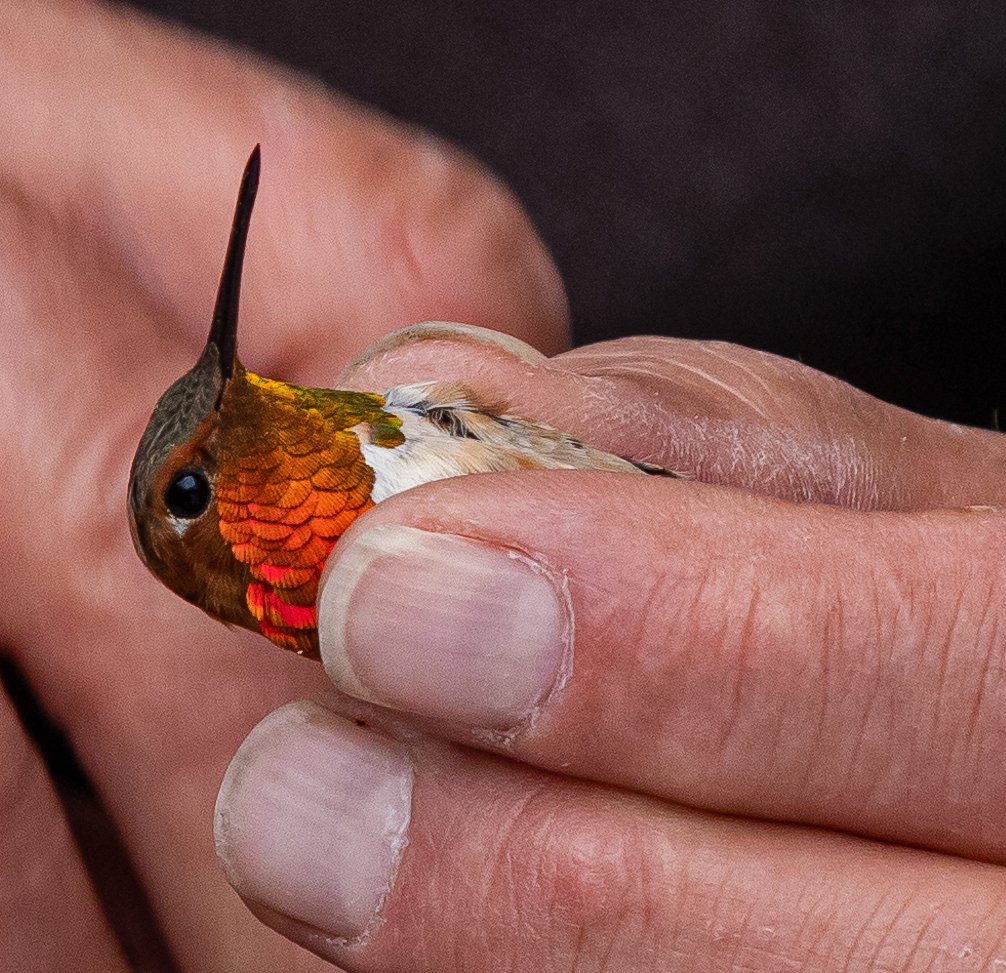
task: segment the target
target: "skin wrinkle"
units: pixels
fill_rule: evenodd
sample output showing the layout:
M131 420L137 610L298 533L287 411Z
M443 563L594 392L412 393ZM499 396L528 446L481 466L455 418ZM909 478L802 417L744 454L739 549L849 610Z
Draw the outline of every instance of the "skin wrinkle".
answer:
M684 964L688 958L684 942L686 914L685 905L689 891L689 863L692 851L679 843L673 854L666 854L661 863L665 877L665 887L675 889L679 907L671 910L671 915L662 918L670 923L670 928L665 940L663 954L669 957L679 957ZM655 912L651 920L651 926L656 933L659 922Z
M323 185L315 172L321 148L334 133L338 138L337 150L325 161L329 166L332 155L342 164L343 180L355 180L343 194L327 192L331 208L343 217L356 215L345 203L363 193L374 203L392 194L398 186L399 174L415 170L425 185L430 179L430 165L414 159L430 149L417 149L410 141L413 137L403 125L395 125L332 94L292 73L264 67L257 59L187 38L184 42L174 41L168 29L154 28L136 15L114 18L103 14L102 42L93 49L131 49L133 60L125 65L129 78L137 80L135 93L124 99L125 117L135 125L154 94L145 75L168 59L161 46L167 47L200 82L177 106L177 116L167 118L167 133L176 128L190 135L196 116L207 107L206 91L223 92L224 104L230 111L221 113L219 100L213 103L214 118L222 115L225 134L217 137L203 153L217 166L226 154L225 140L231 144L255 141L252 135L242 136L239 132L261 132L263 124L273 158L293 170L311 171L312 185ZM503 235L511 228L515 236L527 241L532 238L526 219L510 206L509 197L505 207L498 202L485 210L489 233ZM146 277L165 281L180 275L170 275L143 233L133 232L121 247L147 269ZM142 227L142 217L134 220L128 194L143 191L135 180L122 179L123 188L116 194L110 222ZM164 293L158 294L160 305L184 307L183 316L189 321L202 320L199 294L182 295L174 284L174 301ZM312 286L290 286L293 295L303 295L290 310L291 322L318 316L310 307ZM47 196L89 197L85 192L68 193L54 164L45 165ZM154 210L174 195L158 185L141 194L149 198L146 210ZM330 234L334 241L323 250L330 253L346 235L352 236L360 220L337 220L346 232ZM301 211L285 213L287 228L312 222ZM298 273L317 278L322 271L319 259L308 260ZM65 14L46 17L47 34L60 35L53 27L65 26ZM305 242L294 232L288 232L287 247L279 239L278 245L289 252ZM85 156L76 167L104 171L100 159ZM464 186L483 183L469 162L472 171L459 180ZM85 74L92 76L102 59L85 58ZM57 101L74 97L64 84L51 95ZM30 155L14 169L32 174ZM275 192L275 198L290 207L291 197ZM19 127L14 141L16 147L27 139ZM449 210L451 199L437 199L440 209ZM265 314L278 303L275 295L266 304ZM425 199L430 191L403 194ZM509 229L500 216L501 210L514 225ZM158 171L152 166L140 166L136 172ZM379 165L374 165L375 145L380 149ZM177 223L188 214L182 210L171 222ZM536 269L545 262L536 257L531 261ZM252 279L249 294L258 296ZM432 232L441 233L443 227L437 223ZM418 218L423 221L427 215L419 208ZM149 35L156 31L160 35L155 42ZM532 274L540 284L544 274ZM362 206L365 211L373 212L374 206ZM370 241L369 232L358 235ZM515 251L519 240L511 239ZM512 264L512 251L505 256ZM201 285L188 291L201 291ZM44 167L39 159L36 168Z
M846 671L839 698L840 704L837 708L837 726L858 725L861 719L857 702L858 680L861 669L854 672ZM856 768L851 754L847 753L843 744L843 756L847 758L836 772L833 787L837 789L840 780L844 789L856 786ZM842 628L844 644L853 644L849 634L851 628L845 614L844 601L840 598L835 602L842 619Z
M824 445L825 454L822 479L834 482L833 495L838 504L864 510L881 509L884 505L880 493L877 460L869 448L850 435L827 440Z
M486 915L498 910L502 916L514 910L521 926L532 927L536 924L522 914L522 897L534 902L537 889L524 889L524 862L536 860L534 855L529 856L514 853L513 849L524 847L519 840L515 840L514 835L529 830L526 822L537 812L532 806L538 803L547 804L547 786L542 780L536 785L528 788L507 810L505 816L499 820L499 827L495 829L496 843L494 849L486 849L485 858L487 873L485 880L474 890ZM473 964L467 955L462 955L457 970L471 969ZM458 936L455 941L463 948L472 949L472 944L464 947L464 936ZM472 959L478 964L480 951L476 945ZM493 903L500 903L495 909Z
M706 877L707 867L704 863L693 861L697 856L692 849L681 849L681 863L678 870L680 876L676 885L679 904L674 915L684 917L686 930L694 927L694 917L702 917L703 930L709 926L708 918L713 904ZM698 944L686 939L682 946L681 951L686 962L690 960ZM718 888L725 884L727 867L723 866L719 876ZM682 941L682 934L677 934L673 940L675 944Z
M744 423L737 424L714 420L705 420L691 423L687 431L686 468L697 469L699 479L745 486L763 492L805 501L814 500L836 504L848 503L852 489L847 479L823 476L821 471L833 467L838 461L844 469L850 465L868 466L860 457L843 456L839 461L833 458L834 450L844 448L835 444L810 442L803 436L781 440L767 430ZM672 420L679 426L681 420Z
M942 439L949 435L947 427L911 416L860 395L836 382L830 382L833 387L831 412L840 407L850 416L853 428L846 440L839 443L839 451L852 451L853 456L844 460L836 457L834 443L820 443L822 431L810 415L799 423L799 430L803 430L802 440L788 446L777 443L767 451L766 462L775 456L775 467L794 464L803 470L795 481L797 489L794 495L800 497L834 489L835 466L851 471L855 479L844 478L842 484L843 496L837 499L844 504L849 496L856 504L874 507L894 504L900 508L933 502L926 492L961 491L960 484L940 487L946 478L945 471L938 463L930 470L928 460L920 470L916 459L904 457L900 441L910 434L917 441L921 433L931 433ZM681 457L687 457L693 466L703 457L689 449L689 441L703 436L696 428L692 416L698 413L713 414L706 406L691 414L686 406L678 406L678 414L667 412L652 423L653 437L648 439L645 430L651 429L651 424L637 425L635 435L643 443L671 442L679 466ZM679 397L687 393L678 387L671 389L645 388L640 385L651 381L637 376L620 383L617 367L608 374L613 396L621 395L637 404L645 404L649 412L650 396L661 392ZM802 397L811 395L826 378L811 379L812 372L808 372L784 398L792 404L783 422L791 425L795 414L798 420L805 412ZM898 475L892 471L884 472L889 454L901 465L908 462L908 474ZM583 364L574 352L555 360L577 370ZM667 338L663 344L671 355L675 348L689 348ZM631 347L642 349L635 354L644 354L647 347L653 348L654 338L648 343L633 342ZM743 429L745 441L757 436L757 429L748 425ZM616 344L611 350L613 355L627 355L627 349ZM928 487L919 486L919 472L928 474ZM711 449L708 439L701 451L707 462ZM629 412L616 409L614 421L620 421ZM758 489L771 490L773 480L767 479ZM813 444L813 463L808 465L807 452ZM835 503L833 493L821 498ZM900 429L905 429L905 436L897 436ZM991 449L996 444L990 439L987 445ZM823 430L825 439L829 439L829 431ZM786 477L774 482L787 483ZM559 415L565 415L569 410L560 410ZM975 464L980 459L976 448ZM864 455L855 460L856 452ZM836 431L830 438L840 437ZM864 500L857 499L865 491Z
M734 890L735 876L733 870L725 870L714 893L708 896L709 904L706 923L712 942L720 945L726 941L732 944L736 939L736 920L738 907L744 900L743 892Z
M970 763L978 762L975 742L978 732L982 713L986 706L986 700L989 693L987 682L992 671L992 661L1000 649L994 637L987 637L983 663L980 667L976 667L978 681L974 692L970 694L972 700L968 715L963 724L965 752L970 755ZM979 644L982 634L988 626L989 614L994 603L993 594L995 584L991 579L988 583L988 596L981 600L978 623L974 628ZM959 623L959 616L955 616L954 624Z
M550 842L541 840L540 832L553 830L555 815L547 815L543 823L531 822L534 826L530 830L534 840L528 842L547 864L541 875L546 894L542 903L541 917L527 919L526 925L528 934L533 937L539 935L539 927L546 925L559 934L551 937L550 954L551 968L558 971L566 966L570 952L575 959L578 948L582 950L586 924L571 922L563 916L563 906L566 901L562 884L559 879L560 871L558 858L544 852ZM567 939L570 932L575 932L576 942L570 944Z
M580 377L580 385L589 392L588 400L603 408L597 418L598 426L609 425L615 428L622 427L633 429L646 430L648 435L654 432L661 438L655 458L660 458L667 443L675 443L675 424L680 418L658 399L657 394L644 395L646 388L616 372L612 377L596 376ZM669 451L673 456L674 446Z
M836 912L833 890L827 886L811 894L807 886L803 886L800 891L794 908L799 917L799 923L792 938L791 951L799 950L801 958L819 948L820 941L830 933L829 923L820 921L819 914L823 905L825 913L830 916Z
M925 940L937 918L936 913L931 913L925 919L914 938L910 947L899 967L906 971L911 971L917 957L918 957L923 941Z
M966 592L964 585L960 585L953 603L946 615L945 637L935 642L933 649L938 660L936 668L936 684L933 697L934 701L932 725L934 733L943 723L943 701L946 688L947 672L954 645L954 639Z
M752 376L775 398L770 385L764 382L754 369L741 363L741 358L747 357L773 373L774 378L787 378L794 372L809 375L815 373L788 360L770 354L720 341L696 340L685 342L680 339L652 337L628 337L566 352L556 359L579 373L588 374L619 370L618 359L625 359L643 365L651 376L662 381L678 374L682 362L678 357L647 350L657 346L676 350L687 349L692 355L710 357L725 362L734 368ZM698 375L704 374L704 370L700 369ZM701 381L693 384L701 386Z
M846 444L841 441L835 441L831 451L832 455L825 457L830 466L824 478L833 482L833 494L837 503L857 508L858 477L842 461L842 454Z
M766 421L770 422L770 416L759 405L752 401L737 389L705 372L696 365L679 362L678 366L681 370L701 379L708 384L723 391L731 398L739 402L757 416ZM621 365L618 370L618 376L623 377L630 377L637 375L649 377L645 370L633 366Z
M537 928L536 915L533 904L542 875L538 874L532 876L530 881L525 877L525 873L518 855L508 854L507 859L508 900L509 907L517 917L517 925L523 937L532 941L540 938ZM522 899L520 894L530 888L532 894L528 896L528 905ZM545 910L547 914L552 915L554 902L549 902ZM554 964L555 958L554 952L559 948L554 943L551 947L553 954L550 958ZM516 953L513 962L517 964Z
M756 959L757 956L765 956L772 960L782 961L788 964L795 961L781 955L774 942L763 944L757 940L753 923L754 918L762 912L765 904L757 897L743 894L743 889L739 889L736 895L721 892L722 897L718 897L714 915L718 917L723 914L729 924L732 947L729 969L744 969L761 970L765 968L764 964ZM742 965L738 962L742 954L749 961ZM728 874L728 881L734 877ZM726 883L723 888L728 889Z
M749 658L754 646L754 634L757 628L757 619L761 596L759 589L754 587L742 617L736 643L736 662L731 666L727 666L727 671L732 673L729 695L731 703L721 727L718 744L721 751L726 751L730 740L734 735L743 709L745 673L746 673L745 659Z
M1000 769L1000 747L1002 739L1002 732L1000 731L994 736L990 733L984 749L986 756L986 761L991 761L997 773ZM996 666L989 670L995 673L996 684L992 693L993 698L1001 698L1003 694L1003 686L1006 675L1003 659L1000 655ZM990 647L1001 647L1002 641L1000 636L1001 626L1001 620L999 614L993 614L993 629L988 638ZM973 746L973 740L969 740L975 755L975 764L979 763L978 757L983 751ZM992 827L996 829L1000 826L997 815ZM994 601L990 598L986 604L990 608ZM991 716L993 727L995 724L995 715ZM986 708L987 713L991 708L994 713L995 707ZM979 771L984 768L978 767Z
M890 637L893 648L889 663L898 682L908 679L916 660L926 658L931 632L935 629L934 611L939 602L931 599L927 585L912 584L904 588L905 598L902 606L907 617L895 623ZM928 779L928 769L936 762L930 747L920 744L918 734L914 734L903 744L908 752L907 767L911 775L905 785L907 791L924 807L932 783ZM933 707L933 697L928 687L914 686L906 693L905 710L916 725ZM893 696L891 705L901 701L898 696ZM903 631L904 639L898 639Z
M917 650L912 648L911 644L908 643L898 647L896 655L885 663L886 669L886 673L893 673L900 677L904 677L908 674L905 667L912 665L912 660L918 658ZM908 627L909 634L912 629L924 629L923 620L917 617L919 613L919 609L906 604L902 610L914 616ZM924 592L917 589L912 589L909 593L913 599L916 605L928 604L929 599ZM862 768L864 780L868 779L869 775L875 768L875 761L871 761L871 763ZM893 686L888 685L887 698L884 709L887 710L892 692L897 687L896 681ZM854 733L857 729L855 720L850 720L850 732ZM882 644L888 640L878 636L878 641ZM870 638L867 634L864 644L869 645ZM928 770L927 775L931 779L934 773ZM906 780L903 785L897 786L906 786L910 784L910 780ZM716 618L709 620L715 625ZM889 791L891 782L889 780L887 783ZM711 593L706 598L714 597ZM845 561L839 561L840 566ZM905 742L907 745L908 739L906 736ZM919 641L919 645L926 644ZM925 784L925 781L921 781L920 784ZM890 682L889 677L886 681Z
M61 582L73 585L77 602L96 618L114 614L120 600L122 565L127 562L132 568L132 552L120 529L123 517L122 500L125 494L125 474L142 425L127 409L102 419L103 435L99 438L89 437L88 449L81 451L67 451L65 469L74 469L73 474L56 478L52 481L64 487L65 496L57 493L49 507L52 517L61 521L59 528L68 545L75 545L74 537L82 530L87 534L78 543L87 545L92 568L91 572L63 572ZM77 517L80 483L99 483L104 486L87 519ZM28 551L25 556L34 557L35 551ZM7 622L17 622L19 618L8 618Z
M826 581L822 579L807 602L813 606L821 602L822 607L813 614L823 620L815 624L811 636L812 641L821 647L821 652L804 652L800 669L794 676L794 681L808 688L808 697L820 699L818 732L816 736L806 733L801 733L799 749L788 756L786 760L779 760L784 772L779 775L782 780L793 777L792 763L796 761L799 767L797 774L808 782L816 744L824 740L825 736L823 725L827 696L826 674L824 670L827 665L828 651L828 626L833 606L840 604L841 598L835 598Z
M175 302L169 298L169 287L157 285L148 274L141 276L138 265L145 257L132 230L123 201L115 194L110 181L101 177L102 167L96 159L85 157L79 161L79 167L85 168L88 185L84 192L78 184L72 194L59 185L52 168L47 168L46 174L51 185L40 195L57 196L67 201L64 205L72 205L93 215L94 231L104 245L99 248L113 253L128 267L132 267L138 279L145 279L150 284L157 303L163 307L175 307ZM145 61L152 46L139 28L140 18L109 8L101 10L103 31L91 31L91 55L86 68L95 60L101 60L100 53L112 51L118 46L134 48ZM60 32L56 23L48 23L43 34L58 37ZM236 72L246 71L251 59L247 57L234 67ZM134 79L143 73L131 64L128 69ZM211 46L205 44L200 46L207 57L211 56ZM64 18L69 11L64 7L53 21ZM130 104L126 112L132 114L139 110ZM192 61L189 51L181 50L182 56ZM66 91L58 91L57 96L66 96ZM138 83L142 91L143 80Z
M107 407L103 397L95 394L93 398L93 412L81 417L78 412L72 414L73 421L64 427L61 441L46 450L53 466L53 474L46 479L64 491L56 494L50 507L54 515L78 511L77 492L81 483L115 483L120 479L119 447L129 442L132 432L127 413L116 412L112 417L106 416ZM92 249L73 248L65 233L58 234L51 227L49 251L61 253L68 264L67 279L74 279L74 275L86 272L98 279L112 274L117 287L127 288L142 323L137 331L143 332L143 323L153 319L154 310L146 294L136 289L132 280L119 272L119 264L115 260ZM96 512L118 528L121 519L121 508L115 505L115 491L104 491ZM74 369L64 374L63 380L74 382L73 396L79 403L82 391L86 394L92 391L86 383L81 387L77 377L93 372L79 358ZM33 305L42 299L39 290L41 283L36 277L26 279L21 275L20 292L33 295L29 300ZM96 427L107 428L109 421L122 426L125 431L121 435L112 429L98 440L90 434ZM116 537L118 532L106 530L96 533L92 519L86 523L89 537ZM66 535L82 528L79 518L75 516L62 527ZM86 430L84 439L90 444L86 450L79 450L81 428ZM24 443L24 448L34 450L35 442ZM27 222L22 220L3 224L9 226Z
M880 593L882 589L878 583L866 584L866 590L874 607L875 636L868 646L863 646L863 653L876 658L876 664L873 668L870 687L862 687L861 693L866 692L866 705L861 718L854 723L859 729L850 759L850 765L853 769L860 767L860 757L872 729L873 716L886 689L886 677L890 669L890 654L885 659L881 646L890 645L884 623L883 604ZM881 766L876 766L871 781L864 781L864 801L869 802L879 789L883 773ZM870 573L871 582L876 573L877 566L873 566ZM891 634L897 631L897 626L891 626Z
M418 256L412 233L410 232L408 220L397 220L397 226L394 218L389 218L383 233L389 242L387 248L389 252L393 256L392 263L393 270L392 275L398 285L399 293L411 295L423 292L429 282L423 270L422 263ZM408 304L408 300L403 300L402 304Z
M859 923L856 932L848 946L842 961L844 973L854 973L859 968L858 963L859 959L858 952L863 941L867 934L872 932L875 920L886 904L887 894L878 897L867 916Z
M704 892L703 899L703 914L708 917L707 925L711 930L713 941L722 941L724 931L721 923L724 911L729 922L733 921L737 904L744 901L743 888L743 880L738 881L737 868L727 867L721 869L715 887ZM741 887L737 891L733 890L735 885Z
M617 945L623 955L632 955L634 951L642 960L655 951L644 948L643 941L652 937L653 927L645 922L645 915L640 915L637 906L640 901L648 903L659 900L660 884L653 882L652 870L657 867L657 856L647 853L646 841L636 839L633 846L633 853L624 866L626 877L626 894L622 901L616 933L608 937L601 937L600 943L595 942L593 951L604 950L604 955L599 966L600 972L617 971L621 963L616 955L612 961L611 956Z
M606 375L617 377L628 374L653 379L661 383L672 382L678 389L689 386L699 390L709 386L720 389L749 408L753 413L766 420L773 418L766 408L754 402L729 380L716 378L696 363L639 352L634 347L606 350L602 348L590 360L578 351L566 356L579 372L583 370L584 358L591 363L590 374L595 376ZM691 352L724 362L752 377L768 394L769 402L775 402L779 396L752 368L742 365L738 359L739 351L735 346L720 342L695 342L689 345ZM618 358L630 360L634 363L629 367L617 363ZM778 365L767 354L764 363ZM785 416L779 415L774 418L785 420Z
M813 418L813 426L821 431L825 439L832 430L833 420L836 410L846 406L846 401L849 397L847 389L836 380L828 376L822 381L801 381L806 375L800 374L801 389L808 414ZM870 417L856 416L860 419L864 419L868 422Z
M519 857L512 852L510 837L530 802L538 797L538 792L519 802L509 813L500 834L498 850L487 859L487 880L474 894L482 909L499 919L512 912L516 919L516 926L525 936L533 927L533 921L524 906L524 897L533 902L538 890L529 884L520 870ZM514 949L510 954L510 964L516 964L519 950ZM466 957L457 969L464 969L471 965L471 957ZM490 948L496 948L491 942L486 944Z
M608 860L603 861L605 880L600 884L597 879L598 863L589 866L576 842L583 839L577 830L578 822L562 822L557 815L547 815L533 844L555 863L555 871L548 886L548 925L554 928L557 923L576 930L576 942L565 944L565 950L575 952L578 942L582 950L587 930L594 932L595 922L603 923L604 933L599 937L612 942L616 937L618 907L611 907L608 889L617 888L620 894L624 887L624 875L611 876L607 868ZM586 880L577 888L576 875L579 867L585 867ZM588 830L587 838L593 844L593 836ZM617 844L622 848L621 836ZM628 872L628 862L624 866Z
M750 944L745 941L751 926L752 917L758 905L752 900L748 900L740 916L735 919L738 928L734 937L735 941L727 969L734 970L739 969L738 960L742 950L747 951L751 949ZM736 908L736 904L731 903L732 908Z
M928 631L932 628L933 603L912 584L901 588L903 598L884 637L887 650L884 668L887 674L887 691L880 694L884 704L880 712L894 715L901 727L901 734L897 744L907 754L901 765L900 784L910 797L925 803L930 789L929 769L933 762L933 754L927 746L921 745L916 734L909 731L909 721L912 729L920 716L919 708L928 708L932 702L931 694L922 686L911 684L910 679L919 659L926 657ZM881 751L885 773L892 774L896 765L888 747ZM881 806L890 800L888 788L878 799ZM901 691L891 691L895 684Z
M609 608L614 592L580 578L576 578L576 591L581 594L591 592L600 594L606 600L589 604L592 613L604 612L592 626L600 631L610 632L622 642L629 643L633 649L631 669L646 685L660 679L665 660L661 654L647 651L647 644L665 645L668 654L680 660L683 668L692 668L697 662L693 654L694 641L680 638L679 633L688 631L692 625L690 612L693 606L701 604L701 593L713 582L707 572L696 575L683 572L679 563L668 565L654 563L651 570L638 580L645 587L640 610L630 619L622 618L614 607ZM687 589L689 594L683 598L681 593Z
M975 928L979 932L995 917L993 933L996 944L990 953L997 958L992 959L990 969L995 973L999 973L1006 968L1006 915L1006 907L1004 897L991 897L989 906L982 915Z
M103 484L109 487L93 506L86 527L94 536L107 539L96 552L92 574L71 576L80 586L79 596L95 613L112 612L121 594L119 578L124 559L132 566L132 551L120 532L129 465L145 421L125 411L102 420L104 430L101 440L91 446L98 458L87 466L95 472L87 473L80 469L76 476L68 478L67 484L87 482ZM71 511L77 506L75 501L63 500L57 502L56 509ZM64 536L72 536L73 529L81 526L79 522L68 524Z
M706 354L716 359L730 364L758 386L770 401L775 399L776 393L772 385L756 372L755 369L743 363L739 358L734 350L734 346L726 344L716 345L709 344L703 348Z
M960 634L962 612L967 612L968 584L957 582L957 592L952 605L944 620L933 619L933 637L929 640L938 659L935 669L937 685L934 692L916 700L917 705L929 708L932 715L930 732L935 739L943 738L947 740L951 761L961 758L965 736L961 731L960 715L955 704L950 701L959 695L959 675L961 671L962 656L957 640ZM943 768L943 785L957 787L957 781L951 782L952 768L950 763ZM936 595L938 583L933 579L931 594ZM936 639L940 626L943 630L944 637ZM950 671L955 671L956 679L950 679ZM973 695L969 688L967 696Z
M783 754L781 744L784 734L788 732L787 719L788 715L783 701L779 701L776 717L773 721L771 736L764 748L770 755L770 764L763 783L763 792L770 793L772 788L778 785L780 779L785 780L785 770L787 765L792 758Z
M814 932L801 947L801 951L816 960L822 960L829 962L834 949L836 936L833 925L829 922L818 919L814 925ZM828 916L833 915L837 910L834 903L829 903ZM818 902L824 902L823 896Z
M646 949L650 955L656 956L660 953L659 945L664 929L664 924L656 914L657 903L662 901L666 888L671 884L666 877L667 864L663 855L659 858L643 855L640 860L638 872L642 897L639 921L642 932L636 940L641 943L645 935ZM609 968L610 948L605 954L605 969ZM617 973L617 969L612 966L610 968Z
M652 610L656 605L674 604L665 597L668 579L663 572L656 571L647 580L647 586L641 610L633 621L633 630L626 633L626 640L633 648L629 663L633 678L626 691L630 695L652 693L655 686L659 686L660 666L655 663L652 654L644 650L644 640L638 636L642 633L647 633L654 643L666 646L667 653L681 659L690 652L690 640L674 636L675 631L682 631L664 614ZM661 712L659 707L654 707L646 715L650 733L658 734L665 729L672 716ZM612 620L612 612L606 612L606 616L601 621L601 630L618 630L617 623ZM606 592L608 599L598 604L607 604L610 600L610 592ZM645 733L647 729L641 725L641 731ZM578 591L584 590L578 584Z
M902 896L902 901L893 914L885 923L884 928L870 957L869 962L862 968L866 970L884 969L879 963L881 954L890 944L892 940L899 939L902 931L900 926L902 918L916 904L913 895L916 890L914 886L906 892L902 889L897 890ZM896 948L900 948L900 942ZM900 967L900 955L898 959Z
M380 207L380 226L376 234L384 242L401 306L413 306L415 296L432 291L416 241L416 220L408 210L413 203L411 196L398 193L390 197L392 206ZM463 210L469 211L473 226L482 228L486 220L492 225L493 219L484 213L481 197L482 183L472 179L469 171L463 171L463 178L448 164L460 161L461 156L449 150L445 143L438 143L428 136L423 139L424 178L429 176L432 162L435 168L447 178L440 178L434 206L425 216L438 226L446 213L453 216ZM525 261L525 253L515 250L509 260L517 264ZM507 197L510 193L498 182L492 181L493 190ZM473 190L480 190L473 198Z
M702 671L707 662L700 654L699 640L686 634L697 630L704 604L709 603L702 594L713 582L709 574L704 572L696 579L689 579L699 587L683 599L667 598L667 604L675 606L672 615L665 614L662 624L667 634L661 638L668 647L668 657L673 659L673 672L682 674L681 679ZM659 707L653 707L640 714L640 733L643 738L656 736L669 729L674 734L673 713L662 713ZM637 658L637 673L646 680L646 688L661 679L662 661L653 654L639 650ZM708 786L705 775L696 777L692 774L700 795ZM662 587L673 583L673 579L667 576ZM675 773L674 762L680 758L676 754L669 773ZM686 633L684 637L673 637L672 632Z
M815 732L808 735L807 744L808 758L803 761L803 771L800 777L799 790L805 790L810 786L816 762L813 756L816 751L823 751L829 720L829 702L834 696L834 674L832 662L832 645L843 645L844 618L841 598L836 598L830 610L826 611L821 639L820 676L818 681L820 704L818 708Z
M810 484L830 484L827 501L869 509L882 505L878 483L877 460L868 448L851 437L829 440L826 434L823 443L814 441L813 452L820 452L820 457L808 456L804 448L791 458L797 465L780 461L778 440L773 437L771 450L766 450L764 461L757 461L758 451L754 445L755 430L746 428L743 436L737 435L738 442L743 444L727 471L741 469L749 457L753 459L756 472L762 466L767 467L771 476L780 466L787 468L788 491L809 500L815 494ZM833 401L824 402L822 395L831 387L818 383L807 383L807 396L813 405L815 397L822 403L816 408L821 418L814 424L826 430L835 406ZM624 370L617 368L595 368L595 374L607 373L619 378ZM757 473L743 479L750 485L756 484L764 475ZM793 472L802 465L806 467L806 472L795 477ZM672 417L679 425L682 417ZM783 417L783 423L789 422L788 417Z

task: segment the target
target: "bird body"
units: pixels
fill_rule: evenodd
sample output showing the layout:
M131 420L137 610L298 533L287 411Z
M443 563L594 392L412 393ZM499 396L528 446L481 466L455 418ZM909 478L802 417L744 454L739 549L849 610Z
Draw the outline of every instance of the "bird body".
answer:
M424 482L470 473L532 469L597 469L621 472L665 472L594 449L546 425L507 414L503 405L484 402L463 385L437 382L398 386L381 394L299 387L246 371L236 357L237 310L244 245L258 177L257 147L245 172L209 340L197 364L162 395L141 440L131 470L128 507L133 540L140 557L169 588L221 620L260 632L279 646L310 656L318 655L315 604L320 576L330 552L351 523L377 502Z

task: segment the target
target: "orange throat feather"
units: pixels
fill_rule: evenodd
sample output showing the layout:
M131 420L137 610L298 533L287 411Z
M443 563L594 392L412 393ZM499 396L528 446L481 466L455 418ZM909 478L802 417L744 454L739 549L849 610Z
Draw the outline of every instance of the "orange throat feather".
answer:
M299 388L241 371L227 388L217 447L220 464L216 482L216 507L220 533L238 562L247 569L246 606L262 634L279 646L310 656L318 655L315 603L321 572L338 538L357 517L372 506L374 475L361 454L359 437L350 429L363 422L382 445L393 446L402 441L397 419L382 410L384 399L378 395Z

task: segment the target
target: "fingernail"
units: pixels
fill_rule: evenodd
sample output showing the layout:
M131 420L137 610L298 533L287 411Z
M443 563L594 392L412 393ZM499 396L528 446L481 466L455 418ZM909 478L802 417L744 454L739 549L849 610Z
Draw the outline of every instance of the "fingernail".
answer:
M352 940L361 936L375 919L392 884L406 840L411 804L412 770L408 754L400 744L375 730L360 728L309 702L297 702L277 710L255 727L238 750L225 775L216 805L215 832L217 852L231 884L243 897L333 937Z
M395 525L376 525L354 536L331 564L319 598L319 632L322 655L331 678L346 693L400 710L488 729L511 730L531 714L559 680L572 630L565 598L540 565L516 551L465 538Z
M541 364L548 360L546 356L530 345L511 335L485 328L453 322L428 321L400 328L378 339L351 360L336 381L337 388L340 381L362 365L378 356L419 341L440 340L458 341L497 347L517 359L532 364Z

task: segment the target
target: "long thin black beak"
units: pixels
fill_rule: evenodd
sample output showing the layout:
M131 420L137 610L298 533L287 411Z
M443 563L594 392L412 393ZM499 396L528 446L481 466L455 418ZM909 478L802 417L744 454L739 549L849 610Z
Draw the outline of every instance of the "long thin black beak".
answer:
M256 145L247 162L240 187L227 251L218 291L208 342L216 346L221 375L225 383L232 376L236 359L236 341L242 269L251 215L258 187L260 171L260 146Z

